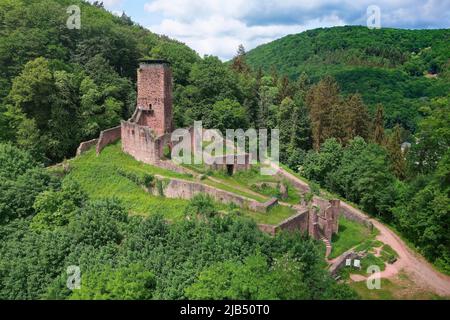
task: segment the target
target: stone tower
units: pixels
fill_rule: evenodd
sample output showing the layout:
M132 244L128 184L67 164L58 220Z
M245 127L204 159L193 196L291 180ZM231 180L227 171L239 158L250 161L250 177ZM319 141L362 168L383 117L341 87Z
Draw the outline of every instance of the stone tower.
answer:
M137 107L131 119L121 122L121 128L122 150L132 156L136 159L145 163L154 164L160 163L164 156L164 149L167 145L171 149L171 134L173 130L172 118L172 73L168 62L161 60L147 60L141 62L139 66L137 78L138 79L137 86L138 91L137 98Z
M163 60L145 60L140 63L137 78L137 108L141 110L141 114L138 121L139 125L150 127L156 134L156 136L164 135L173 131L172 105L172 73L168 62Z

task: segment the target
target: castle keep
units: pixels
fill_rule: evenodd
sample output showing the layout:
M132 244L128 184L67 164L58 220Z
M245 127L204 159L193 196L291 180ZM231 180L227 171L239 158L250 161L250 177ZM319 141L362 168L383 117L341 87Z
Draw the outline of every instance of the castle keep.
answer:
M137 86L138 86L137 106L132 118L127 121L122 121L121 128L122 148L124 152L129 154L138 160L150 164L154 164L163 158L163 150L165 146L170 147L170 136L173 130L172 105L172 72L167 62L160 60L148 60L141 63L138 70Z

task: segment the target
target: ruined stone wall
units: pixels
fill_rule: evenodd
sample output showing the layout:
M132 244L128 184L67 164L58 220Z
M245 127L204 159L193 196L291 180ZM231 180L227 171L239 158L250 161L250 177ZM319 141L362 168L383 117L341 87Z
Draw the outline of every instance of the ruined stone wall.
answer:
M158 142L150 128L126 121L122 121L121 127L122 143L122 149L125 153L129 154L139 161L150 164L153 164L160 159L160 147Z
M219 202L229 204L233 203L239 207L248 209L263 213L266 213L269 209L278 204L278 200L274 198L264 203L261 203L253 199L242 196L223 190L197 182L173 178L168 178L160 176L155 176L160 182L162 186L162 190L156 185L147 191L156 196L163 196L169 198L177 198L189 200L193 198L196 195L201 193L210 195L215 200Z
M231 164L233 171L232 173L234 174L240 171L246 171L251 169L251 154L242 154L240 155L236 155L228 156L224 155L219 157L214 157L214 164L208 166L213 170L227 170L227 167Z
M294 187L302 193L309 193L310 191L309 185L305 182L301 182L296 179L293 179L291 175L287 172L284 170L279 170L276 175L284 179L285 179L291 183Z
M372 223L368 217L346 203L341 201L340 209L340 213L347 219L364 225L370 229L374 228Z
M150 190L153 195L162 196L169 198L177 198L189 200L193 198L196 195L201 193L210 195L214 199L219 202L228 204L232 203L242 208L248 208L256 206L258 202L252 199L206 185L197 182L171 178L167 178L156 176L161 181L163 194L161 194L159 188L155 187Z
M278 225L278 229L282 230L293 231L298 231L298 230L305 233L308 232L309 222L309 212L308 210L304 210L297 213L296 215L289 218L284 221Z
M96 148L97 155L108 145L120 140L121 136L121 126L120 126L102 131L100 134Z
M303 233L308 233L309 225L309 212L306 208L302 210L298 210L297 214L285 220L276 226L272 225L264 224L259 224L258 227L261 231L273 236L280 231L299 231Z
M318 197L314 197L311 210L311 222L310 235L315 238L319 238L324 237L330 241L331 241L333 234L337 234L339 229L340 204L340 200L331 200L329 201Z
M277 198L273 198L263 203L257 202L252 202L250 205L249 209L253 210L253 211L265 213L269 211L272 208L278 205L278 200Z
M371 229L373 225L368 217L346 203L340 200L340 207L337 213L338 217L341 214L347 219L364 225ZM298 180L293 178L289 173L284 170L279 170L277 175L286 179L296 188L302 193L306 193L310 192L310 188L306 182L296 181ZM316 197L315 196L314 200L316 204L320 202L320 203L324 203L326 200ZM333 229L335 230L339 227L336 223ZM337 221L338 223L338 219L334 219Z
M191 172L183 167L180 166L169 160L165 161L161 160L157 161L156 161L154 165L168 170L182 174L191 174Z
M97 145L99 139L91 139L93 140L86 141L81 143L77 149L76 156L80 156L81 155L87 151L92 147L96 145Z
M358 253L353 250L355 249L351 249L341 255L333 262L329 268L329 272L330 272L332 276L336 276L340 269L342 269L345 265L347 259L360 259L361 255Z

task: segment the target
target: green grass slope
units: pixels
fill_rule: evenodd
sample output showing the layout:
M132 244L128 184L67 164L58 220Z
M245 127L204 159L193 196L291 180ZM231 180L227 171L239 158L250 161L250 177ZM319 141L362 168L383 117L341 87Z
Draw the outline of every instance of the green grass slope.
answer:
M70 160L70 172L67 178L72 178L79 182L84 190L88 193L91 198L96 199L107 197L115 197L121 200L129 210L131 214L147 215L159 213L164 215L167 219L172 220L183 217L184 210L189 201L178 199L170 199L150 195L144 191L141 187L125 177L119 174L119 170L124 170L138 175L147 174L156 174L170 177L186 179L192 179L191 176L179 174L139 162L122 152L120 142L105 148L98 158L93 148L81 156Z

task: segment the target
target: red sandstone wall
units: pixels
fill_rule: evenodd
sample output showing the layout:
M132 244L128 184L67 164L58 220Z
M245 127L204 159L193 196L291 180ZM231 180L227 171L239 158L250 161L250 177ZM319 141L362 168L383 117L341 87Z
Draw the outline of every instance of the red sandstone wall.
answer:
M134 123L122 121L121 129L122 143L122 149L125 153L129 154L139 161L141 161L145 163L152 164L159 160L159 146L157 141L151 131L148 127L144 127Z
M308 232L309 219L309 215L308 210L304 210L306 211L300 212L296 215L286 220L277 226L281 230L296 231L300 230L299 231L306 233Z
M341 200L340 209L340 213L347 219L364 225L371 229L373 228L373 224L372 223L368 217L361 213L356 209L352 207L346 203L342 201Z
M97 144L99 139L94 139L84 142L82 142L77 149L76 156L80 156L92 147Z
M122 127L118 126L101 132L98 141L96 149L97 154L98 154L109 144L113 143L121 138L121 128Z
M142 63L138 71L138 78L137 85L138 89L137 106L145 110L151 110L148 112L143 114L139 124L151 127L158 135L172 132L173 128L172 123L172 73L169 66L163 63L151 64Z

